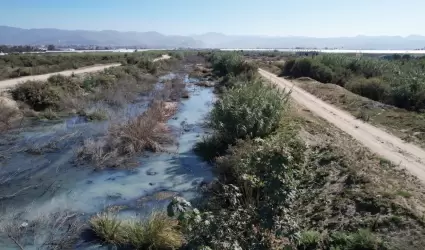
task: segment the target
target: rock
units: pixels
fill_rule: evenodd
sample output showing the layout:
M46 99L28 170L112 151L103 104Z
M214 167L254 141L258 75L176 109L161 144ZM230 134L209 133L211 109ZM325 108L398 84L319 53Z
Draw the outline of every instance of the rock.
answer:
M152 169L148 169L150 170L147 170L146 174L152 176L159 174L158 173Z
M23 222L20 226L19 228L24 228L28 227L29 224L27 222Z

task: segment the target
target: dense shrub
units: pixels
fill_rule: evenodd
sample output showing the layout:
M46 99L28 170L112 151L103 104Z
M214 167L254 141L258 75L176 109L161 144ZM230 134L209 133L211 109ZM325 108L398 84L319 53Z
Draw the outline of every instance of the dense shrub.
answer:
M27 82L17 85L11 92L13 99L23 102L27 104L37 111L43 110L49 108L56 108L59 106L59 102L61 98L61 94L59 89L40 81L27 81Z
M294 61L291 60L285 63L282 74L287 76L298 77L309 77L318 81L326 83L332 81L332 70L325 65L310 58L301 58Z
M383 101L387 98L390 88L388 84L384 83L383 79L379 78L368 78L370 79L362 78L352 78L345 86L346 88L352 92L376 101Z
M321 55L313 58L302 58L287 60L282 70L282 75L286 76L301 77L310 77L321 82L326 83L331 82L347 88L355 93L374 100L399 107L411 110L421 110L425 109L424 96L423 90L425 85L425 74L423 73L425 68L425 59L406 57L398 59L390 60L368 57L360 57L340 55Z
M226 76L230 75L237 76L241 74L251 74L256 72L257 68L253 65L249 63L245 62L244 58L239 54L235 52L236 53L221 53L213 54L210 60L212 64L215 74L219 76Z
M247 83L244 87L237 87L226 91L221 98L215 103L211 113L210 125L223 140L229 143L233 143L238 139L243 139L261 137L267 136L271 133L278 127L280 120L283 116L286 103L288 99L288 95L283 94L275 88L260 80Z
M84 99L98 101L103 101L111 105L121 105L133 101L141 93L152 89L153 85L156 81L156 77L152 76L147 76L145 70L132 65L116 67L107 69L99 73L90 74L84 77L72 76L64 76L59 74L49 77L47 81L43 82L37 81L29 81L19 85L11 91L12 96L15 100L23 102L27 104L37 111L41 111L48 108L55 110L65 111L70 109L74 109L76 105L70 105L73 107L67 107L66 105L71 99L78 100Z

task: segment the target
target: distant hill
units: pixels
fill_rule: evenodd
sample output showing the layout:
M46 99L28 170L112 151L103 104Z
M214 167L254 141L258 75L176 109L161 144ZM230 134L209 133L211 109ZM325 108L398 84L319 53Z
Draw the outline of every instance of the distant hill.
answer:
M44 29L26 29L4 26L0 26L0 44L21 45L57 44L66 45L88 45L111 46L141 46L149 48L172 48L179 47L202 48L290 48L300 47L309 48L326 48L363 49L416 49L425 48L425 36L413 35L407 37L395 36L367 36L324 38L305 37L297 36L278 37L258 36L254 35L240 36L228 35L212 32L199 35L187 36L174 36L166 35L156 32L122 32L110 30L98 31L76 30Z
M88 45L111 46L143 46L149 48L163 48L186 47L203 47L202 42L194 40L192 37L182 36L169 36L161 34L157 32L122 32L110 30L98 31L74 30L46 29L26 29L4 26L0 26L0 44L19 45L37 45L41 44L70 45Z

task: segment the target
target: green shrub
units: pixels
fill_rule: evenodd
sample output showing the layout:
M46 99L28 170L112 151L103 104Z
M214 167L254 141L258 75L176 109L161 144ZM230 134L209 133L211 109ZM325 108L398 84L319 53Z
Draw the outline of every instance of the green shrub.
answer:
M123 221L117 218L116 214L106 213L101 213L91 218L89 223L91 229L101 241L111 245L128 247L130 249L150 249L154 250L171 249L177 249L181 247L184 241L183 236L177 226L177 222L163 213L154 213L146 219L138 220L131 220Z
M110 213L102 213L96 215L90 219L89 224L91 229L100 240L106 243L114 245L123 245L126 241L126 234L122 227L122 221L117 218L117 216Z
M330 245L335 249L358 250L370 250L387 249L382 245L382 241L377 237L368 229L360 229L356 232L352 233L337 232L333 233L330 237Z
M362 78L353 78L347 83L345 87L352 92L376 101L384 102L386 99L390 90L389 85L382 80L384 79L378 78L368 78L370 79Z
M261 137L267 136L277 128L282 117L288 100L288 95L282 93L272 86L260 80L247 83L244 87L238 87L225 91L220 99L215 103L210 115L210 125L225 142L232 144L238 139L243 139Z
M23 102L31 106L34 110L39 111L43 110L47 108L57 108L60 100L60 93L59 89L53 87L43 82L39 81L28 81L23 83L16 86L11 92L13 99Z
M150 217L145 220L139 221L128 221L123 225L123 229L126 233L126 243L135 249L150 249L154 250L171 249L179 249L183 245L184 239L182 234L178 227L177 222L163 213L153 213Z
M316 231L305 231L301 232L299 241L298 245L299 245L301 249L306 250L311 250L320 249L320 247L322 243L322 238L320 232Z
M294 61L292 60L286 62L283 68L282 74L286 76L290 76L298 78L299 77L309 77L318 81L325 83L332 82L333 73L331 69L327 66L311 58L299 58Z
M239 53L233 52L231 53L218 53L213 55L210 61L212 62L213 70L217 76L225 76L230 75L237 76L243 73L247 74L251 74L256 73L257 69L254 65L246 62L244 59Z
M281 75L284 76L291 76L292 72L292 68L294 67L296 59L292 59L285 61L285 62L283 66Z

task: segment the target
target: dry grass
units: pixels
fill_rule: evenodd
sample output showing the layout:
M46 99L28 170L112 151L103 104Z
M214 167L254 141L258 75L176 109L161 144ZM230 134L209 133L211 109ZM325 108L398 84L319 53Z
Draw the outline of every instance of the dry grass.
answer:
M89 224L92 230L100 240L106 243L114 245L121 245L125 243L125 233L122 227L122 221L117 218L116 214L108 213L102 213L96 215L90 219Z
M135 153L142 152L146 150L155 152L163 149L162 144L169 143L173 141L168 128L165 123L176 111L176 106L160 101L154 101L145 113L129 120L125 123L111 126L109 130L109 137L114 142L113 144L121 150L123 154L127 154L131 155Z
M124 162L124 158L119 155L118 148L112 148L107 145L106 139L101 138L96 140L89 138L84 141L83 146L77 149L77 155L78 159L89 163L94 164L95 168L101 169L107 167L118 167Z
M11 244L12 244L16 247L12 249L30 249L51 250L74 249L76 243L79 239L81 233L86 225L78 219L79 214L73 213L66 211L62 211L49 214L41 214L34 219L29 221L24 220L18 216L11 215L7 218L3 217L0 220L0 234L1 234L10 239Z
M337 85L331 84L322 84L308 78L302 78L296 82L300 87L323 100L351 113L352 115L384 129L397 136L409 142L415 143L424 148L425 148L425 114L418 113L397 108L377 102L355 94Z
M95 92L93 99L96 101L103 101L110 105L117 106L122 106L137 99L138 95L151 89L154 84L143 84L133 78L128 77L124 78L118 80L118 82L109 86L102 86L98 88Z
M178 230L177 221L170 218L165 214L154 212L150 217L145 220L140 220L136 219L124 221L117 219L116 215L109 213L105 213L99 214L91 218L90 223L91 228L101 241L112 245L129 247L132 249L149 249L153 250L166 249L178 249L185 242L182 233Z
M182 98L189 98L189 93L184 82L182 78L178 77L174 78L170 81L165 82L164 89L160 92L162 92L163 100L179 101Z
M165 123L171 116L175 114L177 107L176 103L172 103L160 101L153 101L147 111L136 117L130 119L122 123L111 123L106 137L97 140L89 139L85 140L83 146L77 150L77 155L79 159L92 163L97 168L114 167L118 167L126 161L130 157L138 153L146 151L154 151L152 152L162 151L164 144L173 142L173 138L168 128Z
M128 243L136 249L177 249L181 247L184 241L182 233L178 229L178 225L177 221L170 218L165 214L163 213L154 212L147 220L143 221L127 221L124 226L127 236Z
M296 121L301 128L301 136L307 143L311 152L308 162L313 166L310 173L311 179L306 182L304 193L295 205L298 209L298 217L302 219L299 224L304 228L311 228L320 232L329 231L350 231L356 228L369 228L386 242L390 242L395 249L423 249L425 245L423 237L425 233L424 215L425 211L425 188L420 181L405 170L398 168L387 161L373 154L356 141L325 121L315 116L308 111L295 106L291 119Z
M19 110L16 108L10 107L4 100L0 100L0 133L12 128L16 124L16 120L19 118L20 114Z

